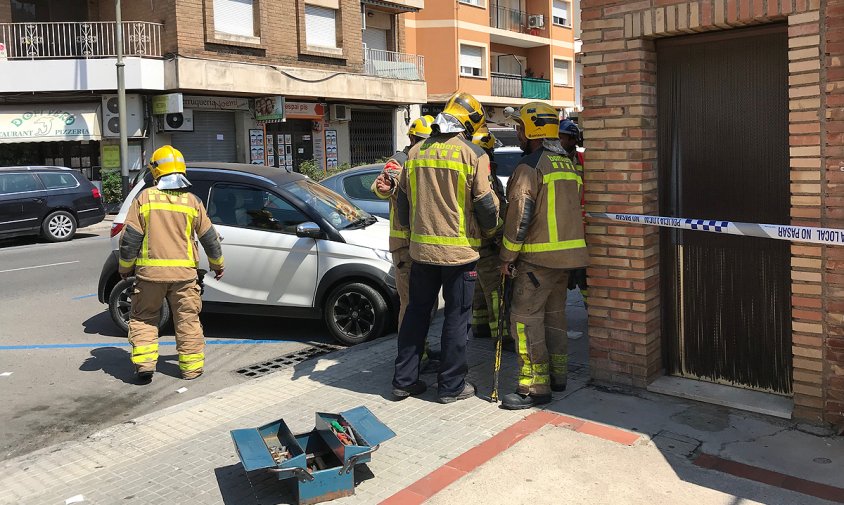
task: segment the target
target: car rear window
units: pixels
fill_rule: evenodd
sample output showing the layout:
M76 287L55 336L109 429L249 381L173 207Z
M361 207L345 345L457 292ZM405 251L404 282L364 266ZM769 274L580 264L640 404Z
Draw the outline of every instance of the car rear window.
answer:
M511 177L520 159L525 155L521 152L505 152L503 153L495 153L494 158L497 165L496 171L496 175L500 177Z
M0 194L8 194L42 190L34 174L28 173L23 173L21 174L0 174Z
M80 185L77 180L71 173L66 172L64 173L39 173L38 175L44 185L48 189L55 189L74 188Z
M363 200L380 201L380 199L370 190L373 183L381 171L375 171L369 173L357 174L351 175L343 179L343 184L346 194L353 199Z

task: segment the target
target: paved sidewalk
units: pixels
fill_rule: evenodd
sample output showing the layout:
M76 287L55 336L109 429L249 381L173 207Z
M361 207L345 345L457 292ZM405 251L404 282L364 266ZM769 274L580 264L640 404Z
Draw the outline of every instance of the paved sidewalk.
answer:
M255 427L283 417L295 433L311 430L315 412L337 412L364 404L398 435L383 445L368 465L358 467L356 496L333 501L339 505L389 503L467 504L472 503L612 503L692 503L696 505L754 503L813 505L835 503L705 468L716 464L699 458L701 453L758 469L751 477L760 480L759 468L791 477L786 483L813 481L821 487L800 489L836 499L844 484L844 442L785 421L653 394L588 385L585 338L570 341L573 360L568 390L542 411L506 411L478 397L445 406L436 402L435 387L420 397L397 402L389 395L396 340L388 338L351 348L101 431L81 441L61 444L0 464L0 504L64 504L67 499L82 494L85 504L271 504L295 502L288 485L261 471L245 475L228 434L231 429ZM470 378L484 395L490 390L493 349L490 340L470 341ZM503 392L511 391L515 375L514 355L506 353L502 369ZM423 376L430 386L436 382L435 375Z

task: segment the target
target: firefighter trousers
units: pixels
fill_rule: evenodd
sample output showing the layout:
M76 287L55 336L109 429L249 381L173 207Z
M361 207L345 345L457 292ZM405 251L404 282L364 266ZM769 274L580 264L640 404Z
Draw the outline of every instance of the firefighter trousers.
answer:
M472 314L472 323L473 335L477 338L486 338L490 337L497 338L500 317L499 312L499 298L501 294L501 278L500 267L501 263L496 252L487 256L482 255L477 264L478 282L480 289L475 289ZM508 326L505 319L505 325L502 329L504 341L510 340ZM505 317L507 311L505 306Z
M412 260L410 256L408 247L404 247L392 252L392 258L395 269L395 283L399 298L400 304L398 322L398 326L400 329L407 306L409 302L409 283Z
M132 360L138 372L154 372L159 354L158 329L162 304L165 299L169 302L175 328L176 346L179 357L179 367L183 378L189 379L202 375L204 364L204 338L199 316L201 309L200 289L197 280L167 283L162 283L137 280L133 289L131 314L129 324L129 341L132 346Z
M515 337L519 369L517 392L521 394L531 394L538 395L551 394L550 386L552 382L556 385L565 385L568 371L567 326L565 311L569 271L565 270L540 267L520 261L516 266L516 275L513 280L513 291L510 314L511 334Z

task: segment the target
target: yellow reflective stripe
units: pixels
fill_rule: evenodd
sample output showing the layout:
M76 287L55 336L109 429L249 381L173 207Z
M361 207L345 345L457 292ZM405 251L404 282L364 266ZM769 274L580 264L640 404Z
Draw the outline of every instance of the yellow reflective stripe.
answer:
M395 238L405 239L409 238L410 234L408 231L397 230L391 228L389 236Z
M129 268L135 265L136 260L135 259L128 261L124 261L123 259L119 259L119 264L120 266L125 268Z
M549 238L550 242L557 242L559 238L558 235L556 209L556 197L555 184L552 182L546 185L547 191L547 223L549 234Z
M449 246L478 247L481 245L481 239L477 239L466 237L443 237L411 233L411 241L424 244Z
M142 346L134 346L132 352L133 356L134 355L146 354L152 352L157 352L159 347L158 343Z
M523 248L522 244L511 242L505 235L503 238L503 244L505 248L506 249L513 252L518 252Z
M158 351L154 353L150 353L142 355L133 355L131 358L132 363L137 364L153 362L157 361L159 356Z
M550 357L551 369L551 373L555 375L565 375L567 372L568 355L551 354Z
M518 353L523 356L523 358L526 363L531 363L527 354L527 341L525 331L525 327L523 323L518 323L517 321L516 325L517 333L517 337Z
M198 210L193 207L186 205L167 203L152 202L141 205L141 212L146 216L148 216L151 210L162 210L182 213L194 218L198 216Z
M474 168L470 165L455 161L434 159L415 159L407 161L404 168L418 168L422 167L435 168L440 168L458 171L467 175L474 173Z
M577 181L579 185L582 185L582 179L580 175L576 173L567 171L556 171L543 175L543 183L548 184L554 181L561 180L572 180Z
M179 355L179 366L180 370L185 371L191 371L199 369L203 367L204 363L204 353L196 353L194 354L189 354Z
M460 172L458 176L457 198L458 222L458 235L462 237L466 236L466 223L465 214L466 186L468 183L466 173Z
M187 219L185 234L187 246L187 258L197 264L197 260L194 258L193 249L193 241L191 236L192 230L192 219Z
M135 364L152 362L157 360L159 355L158 352L158 343L142 346L133 346L131 360Z
M531 244L523 243L521 250L526 253L548 252L553 251L567 250L587 247L584 239L576 239L574 240L562 241L543 243ZM509 248L506 244L507 241L505 237L505 247Z
M192 354L179 354L179 362L191 362L204 359L204 353L194 353Z
M184 267L195 268L197 265L196 261L184 259L162 259L140 258L136 262L137 266L171 267Z
M209 257L209 263L212 265L217 266L223 264L223 258L222 256L218 258L213 258Z

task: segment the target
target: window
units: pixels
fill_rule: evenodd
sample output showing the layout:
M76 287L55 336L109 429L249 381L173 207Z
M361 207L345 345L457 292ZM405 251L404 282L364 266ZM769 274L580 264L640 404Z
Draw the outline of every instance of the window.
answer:
M380 172L372 172L374 173L358 174L349 176L343 179L343 184L346 194L351 198L359 200L382 201L371 191L371 187Z
M336 10L330 8L307 4L305 4L305 12L306 44L309 47L337 48Z
M79 186L79 184L72 174L68 173L39 173L38 175L46 189L53 189L74 188Z
M248 37L255 37L256 33L254 24L255 17L254 12L255 4L254 0L214 0L213 6L214 10L214 23L215 31L227 34Z
M484 7L485 3L484 0L459 0L461 4L462 3L472 5L479 7Z
M23 192L38 191L42 189L37 180L33 174L25 173L27 174L0 174L0 194L22 193Z
M483 69L484 51L483 47L460 44L460 75L465 76L469 76L480 77L484 75Z
M569 13L569 3L562 0L554 0L553 3L552 13L553 23L557 25L566 26L571 26L571 21Z
M560 60L554 59L554 86L570 86L570 62L566 60Z
M295 235L297 225L309 221L308 217L292 205L273 193L255 187L225 184L218 184L213 187L209 201L208 212L209 217L213 223L222 225L283 232Z

